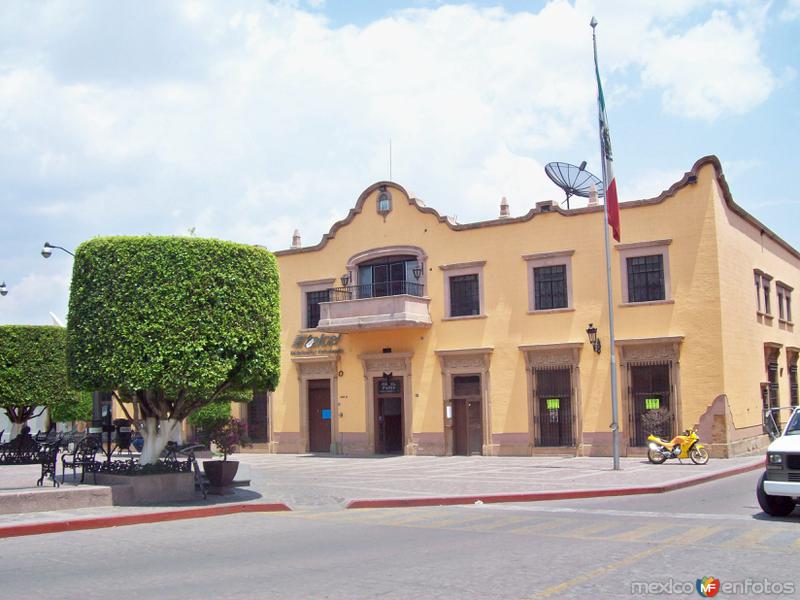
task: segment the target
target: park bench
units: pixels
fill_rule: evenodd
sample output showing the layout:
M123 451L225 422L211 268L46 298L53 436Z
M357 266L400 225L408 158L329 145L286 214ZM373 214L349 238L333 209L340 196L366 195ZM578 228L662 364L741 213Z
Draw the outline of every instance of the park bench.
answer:
M38 461L38 454L40 446L31 435L23 430L17 437L4 444L0 444L0 464L4 465L21 464L36 464Z
M71 468L75 479L77 467L81 468L82 473L80 483L84 482L86 471L91 472L93 476L93 481L96 485L96 474L100 469L101 463L95 460L96 455L100 448L100 442L95 438L91 436L86 436L77 443L73 451L62 455L62 484L65 479L66 468Z
M164 463L170 465L177 465L180 456L185 457L189 468L184 470L190 470L194 473L195 488L203 493L203 498L207 500L207 491L209 486L209 482L200 468L193 451L206 448L198 444L192 444L180 447L176 442L169 442L161 455L161 458Z
M62 439L58 438L51 442L41 445L38 454L38 459L41 466L41 475L37 482L37 486L42 486L46 477L52 479L54 487L58 487L59 483L56 476L57 464L57 456L62 444Z

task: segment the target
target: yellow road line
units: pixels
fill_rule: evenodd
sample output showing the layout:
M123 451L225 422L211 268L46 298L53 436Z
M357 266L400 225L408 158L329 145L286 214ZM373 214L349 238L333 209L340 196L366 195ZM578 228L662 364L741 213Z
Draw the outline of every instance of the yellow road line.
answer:
M529 522L531 517L525 516L511 516L501 519L495 520L494 522L483 525L472 526L466 527L470 531L490 531L495 530L507 525L523 522Z
M573 518L563 518L559 517L542 523L535 523L531 525L509 529L508 532L516 534L537 533L560 527L567 526L574 524L577 520Z
M731 539L720 545L721 547L728 548L750 547L757 546L763 546L762 541L771 534L764 531L760 529L753 529Z
M579 539L585 539L594 534L616 527L620 525L620 521L602 521L589 526L581 526L577 528L570 529L560 534L555 534L559 537Z
M637 541L647 536L656 534L665 530L675 528L674 524L660 523L650 523L616 535L611 536L607 539L614 541ZM655 541L660 543L660 539Z
M724 528L720 526L696 527L687 532L681 533L660 541L659 543L648 547L639 552L635 552L624 559L603 566L545 589L532 596L530 600L549 597L563 592L568 589L602 576L664 551L669 544L686 544L696 542L711 536Z

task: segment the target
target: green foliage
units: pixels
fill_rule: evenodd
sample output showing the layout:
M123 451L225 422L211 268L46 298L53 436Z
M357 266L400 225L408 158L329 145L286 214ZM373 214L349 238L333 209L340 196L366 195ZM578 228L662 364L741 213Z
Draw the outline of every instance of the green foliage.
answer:
M225 421L231 417L230 403L225 401L215 401L201 407L188 417L188 422L204 431L208 431L215 427L216 425Z
M90 421L93 416L93 403L92 394L87 392L76 392L74 401L66 404L62 403L58 404L52 406L50 412L51 420L57 422Z
M142 391L155 394L148 410L159 418L183 418L198 407L213 400L221 389L275 389L279 375L279 283L277 265L273 255L263 248L210 239L150 236L97 238L81 244L76 251L69 307L67 354L70 380L82 390L115 389L129 396Z
M66 361L66 329L53 326L28 326L2 325L0 329L0 408L5 409L10 419L16 422L23 422L34 415L36 406L47 406L55 411L81 411L77 393L71 390L68 384ZM89 403L89 418L91 418L91 397Z

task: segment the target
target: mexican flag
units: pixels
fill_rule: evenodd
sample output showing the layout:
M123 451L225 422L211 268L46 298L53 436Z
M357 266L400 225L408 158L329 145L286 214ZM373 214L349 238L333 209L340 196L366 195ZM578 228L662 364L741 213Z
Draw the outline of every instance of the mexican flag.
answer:
M605 196L608 224L612 229L614 239L618 242L620 241L620 215L616 181L613 169L613 158L610 141L610 136L603 92L597 63L595 55L595 63L598 93L599 123L601 138L601 148L603 156L605 180L607 187L605 191Z

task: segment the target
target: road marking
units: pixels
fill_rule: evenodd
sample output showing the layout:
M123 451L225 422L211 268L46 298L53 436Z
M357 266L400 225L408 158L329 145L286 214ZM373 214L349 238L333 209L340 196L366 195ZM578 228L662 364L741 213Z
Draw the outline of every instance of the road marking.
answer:
M481 510L515 511L536 512L571 514L602 515L620 517L635 517L652 519L665 518L673 518L695 520L734 520L753 521L752 515L721 514L715 513L673 513L649 511L622 510L612 509L598 509L563 507L529 506L503 506L496 504L480 506Z
M611 536L607 539L614 541L637 541L647 536L659 533L668 529L673 529L676 525L669 523L660 522L658 523L652 523L643 525L622 533Z
M764 546L761 542L765 537L769 537L770 533L758 528L746 532L731 539L720 545L722 547L729 548Z
M603 566L545 589L532 596L531 599L546 598L563 592L568 589L597 578L659 553L663 552L664 548L671 544L689 544L707 538L724 528L719 526L696 527L688 531L663 540L639 552L631 554L626 558Z
M531 525L509 529L508 533L521 534L532 532L537 533L550 529L572 525L578 522L577 519L567 518L561 518L555 519L541 523L535 523Z
M487 524L474 526L468 526L466 530L473 531L490 531L498 529L507 525L523 522L528 522L531 520L526 516L517 516L515 517L509 517L492 522Z
M606 530L617 527L621 524L617 521L602 521L593 525L585 526L581 526L567 531L560 534L558 537L581 539L588 539L593 535Z

